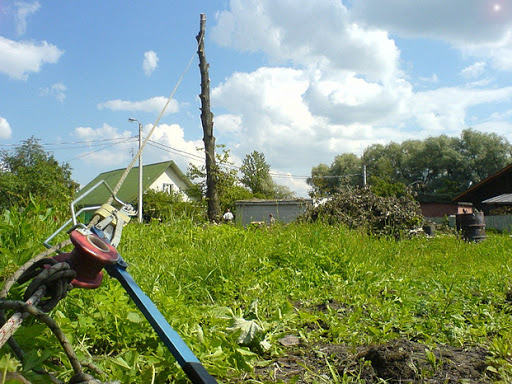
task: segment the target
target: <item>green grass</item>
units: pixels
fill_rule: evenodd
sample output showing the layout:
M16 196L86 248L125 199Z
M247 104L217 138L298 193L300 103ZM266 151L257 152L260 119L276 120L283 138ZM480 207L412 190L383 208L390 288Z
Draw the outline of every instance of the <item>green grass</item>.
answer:
M125 228L119 251L130 265L129 272L160 309L173 328L177 330L208 370L224 382L230 382L246 373L250 376L253 367L264 365L283 352L278 340L287 335L299 336L304 343L327 343L357 346L403 338L422 342L427 345L482 346L489 349L495 358L488 363L503 376L512 373L512 304L509 300L512 284L510 237L492 234L480 244L461 242L453 236L440 236L433 239L419 238L401 241L370 237L360 232L319 224L305 224L246 229L228 225L197 227L185 220L171 224L130 225ZM105 371L109 380L119 379L124 383L146 383L185 382L184 376L172 357L116 281L107 276L99 290L73 290L51 314L70 337L81 358L92 361ZM40 356L43 345L57 356L62 356L57 344L40 325L30 323L15 334L27 350L37 350ZM67 365L54 367L65 378L71 372ZM233 327L236 318L241 325L254 326L246 335L241 327ZM331 380L340 380L331 369ZM245 336L245 346L238 343Z

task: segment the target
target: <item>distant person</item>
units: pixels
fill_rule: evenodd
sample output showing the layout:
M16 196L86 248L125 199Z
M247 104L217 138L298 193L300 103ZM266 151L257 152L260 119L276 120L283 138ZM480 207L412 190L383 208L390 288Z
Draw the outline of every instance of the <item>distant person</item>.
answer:
M233 213L231 212L229 208L228 208L224 214L223 216L223 220L227 223L229 223L233 221L234 217Z
M271 225L275 224L276 220L273 216L273 215L271 212L269 215L269 225Z

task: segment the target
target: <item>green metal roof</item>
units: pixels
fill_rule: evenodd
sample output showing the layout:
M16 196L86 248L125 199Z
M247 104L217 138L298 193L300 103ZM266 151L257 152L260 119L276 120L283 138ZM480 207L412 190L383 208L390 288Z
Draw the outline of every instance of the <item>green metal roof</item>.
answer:
M155 181L162 174L170 167L187 187L191 187L193 184L182 172L172 160L164 162L146 165L143 165L143 191L146 191ZM133 203L137 201L138 193L139 168L133 166L116 196L125 203ZM116 187L126 168L124 168L102 173L95 178L79 191L77 198L82 195L94 186L104 180L112 190ZM77 203L77 206L94 206L103 204L109 199L110 193L104 185L100 185Z

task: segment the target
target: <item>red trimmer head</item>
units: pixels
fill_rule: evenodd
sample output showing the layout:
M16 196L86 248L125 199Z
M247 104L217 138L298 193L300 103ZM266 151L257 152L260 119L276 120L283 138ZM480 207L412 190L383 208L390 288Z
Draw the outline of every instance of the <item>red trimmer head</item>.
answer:
M100 286L103 276L102 269L108 265L115 264L119 258L119 254L115 248L87 230L81 229L77 229L70 232L70 238L75 247L73 251L69 253L62 253L52 258L59 262L65 262L69 264L71 269L75 271L77 275L71 283L75 288L93 289Z

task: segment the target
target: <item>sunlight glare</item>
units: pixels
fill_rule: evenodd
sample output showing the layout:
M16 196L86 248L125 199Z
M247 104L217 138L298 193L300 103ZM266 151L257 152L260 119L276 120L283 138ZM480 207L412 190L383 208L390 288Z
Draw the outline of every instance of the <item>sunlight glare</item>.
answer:
M493 9L495 12L499 12L501 9L501 5L497 3L495 5L494 3Z

